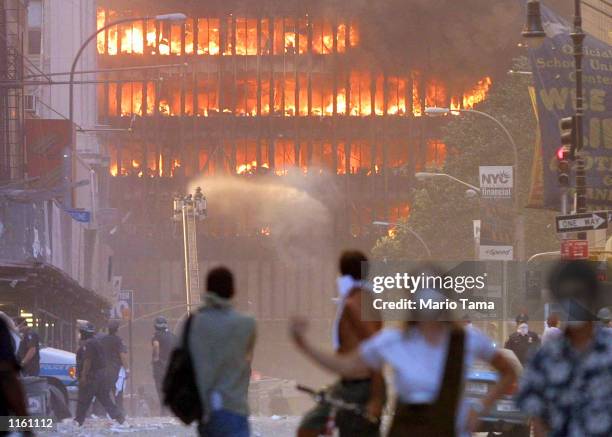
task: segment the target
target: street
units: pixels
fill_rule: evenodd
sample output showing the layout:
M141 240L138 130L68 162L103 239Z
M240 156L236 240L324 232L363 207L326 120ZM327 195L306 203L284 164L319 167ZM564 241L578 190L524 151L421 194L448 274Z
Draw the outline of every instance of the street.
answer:
M149 418L128 418L125 424L120 425L108 419L89 419L81 429L75 425L72 420L68 419L59 424L56 432L41 433L41 435L63 437L67 436L92 437L127 435L134 437L149 437L153 435L163 435L167 437L173 437L192 436L196 434L194 427L185 427L176 419L165 417L153 417ZM299 417L274 416L266 417L255 416L251 419L252 437L287 437L294 436Z
M150 418L128 418L124 425L119 425L107 419L89 419L82 428L77 427L70 419L58 424L57 432L41 433L39 434L51 437L63 437L67 436L84 437L118 436L123 435L134 437L151 437L151 435L162 435L166 437L181 437L194 436L196 432L194 427L185 427L176 419L164 417L154 417ZM300 418L295 416L273 416L269 417L255 416L251 418L252 437L294 437ZM478 433L473 436L484 436L484 433Z

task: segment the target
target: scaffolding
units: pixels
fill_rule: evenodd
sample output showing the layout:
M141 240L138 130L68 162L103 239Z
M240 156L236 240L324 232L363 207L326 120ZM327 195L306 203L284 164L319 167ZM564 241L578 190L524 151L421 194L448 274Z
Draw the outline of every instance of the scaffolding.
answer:
M24 66L23 61L23 54L25 27L25 6L22 0L0 0L0 81L7 82L15 82L15 86L0 87L0 182L22 180L24 175L24 156L23 152L24 136L24 129L23 86L22 82Z

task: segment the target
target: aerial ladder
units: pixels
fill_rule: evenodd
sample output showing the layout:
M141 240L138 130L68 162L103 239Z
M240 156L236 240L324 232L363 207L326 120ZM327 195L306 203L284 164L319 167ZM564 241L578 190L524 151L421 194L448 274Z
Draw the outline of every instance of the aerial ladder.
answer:
M201 188L197 187L195 193L184 196L175 196L173 202L173 220L181 223L183 234L184 262L186 302L187 312L189 313L193 308L198 306L200 302L200 282L197 243L197 222L206 218L207 214L207 205L206 198L203 194Z

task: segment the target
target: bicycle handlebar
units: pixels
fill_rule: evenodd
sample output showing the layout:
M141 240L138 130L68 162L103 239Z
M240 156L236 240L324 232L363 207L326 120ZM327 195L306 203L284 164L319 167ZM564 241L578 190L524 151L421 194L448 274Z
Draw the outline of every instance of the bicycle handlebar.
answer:
M318 403L326 403L339 410L343 410L351 412L364 418L373 423L378 422L379 418L372 417L359 405L355 403L350 403L333 396L329 391L329 389L317 390L298 384L297 383L296 389L310 395Z

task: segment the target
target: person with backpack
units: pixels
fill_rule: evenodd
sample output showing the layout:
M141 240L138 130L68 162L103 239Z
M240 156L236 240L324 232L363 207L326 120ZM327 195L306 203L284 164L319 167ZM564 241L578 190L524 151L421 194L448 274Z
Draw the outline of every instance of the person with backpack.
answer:
M154 322L154 334L152 338L152 367L153 377L160 404L160 415L164 414L163 403L162 384L172 351L176 345L176 337L168 328L168 323L166 318L162 316L158 316Z
M201 403L201 415L198 429L201 436L212 437L249 437L250 433L248 420L249 410L247 397L251 371L251 364L256 336L255 319L235 310L232 306L232 299L235 292L233 275L230 270L224 267L218 267L208 273L204 298L204 305L188 320L185 330L187 337L186 343L192 362L195 380Z

